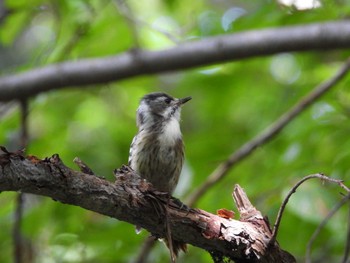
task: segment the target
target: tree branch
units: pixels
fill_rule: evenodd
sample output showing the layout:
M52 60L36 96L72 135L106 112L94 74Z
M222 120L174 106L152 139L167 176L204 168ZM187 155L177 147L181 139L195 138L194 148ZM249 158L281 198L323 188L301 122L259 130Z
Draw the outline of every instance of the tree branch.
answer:
M250 31L213 37L181 44L169 49L158 51L134 50L110 57L93 59L85 59L46 66L23 73L8 76L0 78L0 101L5 101L32 96L41 92L73 86L83 86L111 82L136 76L181 70L194 67L271 54L282 52L346 48L350 48L350 21L341 21L288 27Z
M323 82L312 90L312 91L302 98L292 107L268 127L252 139L244 144L237 150L230 155L228 159L218 165L217 167L199 187L193 191L186 201L187 205L193 206L197 201L205 192L219 181L225 177L232 167L247 157L256 149L269 141L277 135L294 119L339 82L344 78L350 69L350 58L345 62L342 66L331 78Z
M285 113L267 128L252 139L244 144L229 156L228 159L221 163L217 167L200 186L193 190L186 200L185 203L192 206L213 186L219 181L223 179L232 168L251 154L260 146L268 142L276 136L292 121L318 99L338 83L348 72L350 68L350 57L344 64L334 76L317 86L309 93L297 102L290 110ZM139 258L144 258L148 255L154 244L153 239L147 239L137 259L134 263L139 263Z
M89 210L140 226L146 229L157 237L166 237L166 229L164 219L166 213L171 232L174 240L191 244L209 251L215 259L226 258L241 262L295 262L294 258L287 252L280 249L277 243L268 246L269 238L272 234L258 210L257 215L240 221L223 218L198 209L189 208L176 199L163 192L156 191L151 185L129 168L125 166L115 171L116 181L112 183L99 177L72 170L64 165L57 155L41 160L33 156L24 157L22 152L10 153L1 146L0 157L0 191L18 191L47 196L63 203L79 206Z

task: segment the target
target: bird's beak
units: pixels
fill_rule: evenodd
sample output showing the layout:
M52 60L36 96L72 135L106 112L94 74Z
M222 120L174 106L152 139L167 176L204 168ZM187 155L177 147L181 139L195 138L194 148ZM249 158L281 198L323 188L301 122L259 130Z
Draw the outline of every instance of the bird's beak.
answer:
M180 106L184 104L193 98L189 96L190 97L186 97L184 98L178 99L178 105Z

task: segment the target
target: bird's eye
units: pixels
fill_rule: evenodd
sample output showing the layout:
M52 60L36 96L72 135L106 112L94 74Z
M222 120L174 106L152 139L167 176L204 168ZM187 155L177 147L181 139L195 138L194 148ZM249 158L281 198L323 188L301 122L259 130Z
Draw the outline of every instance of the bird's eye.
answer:
M165 98L165 103L168 104L170 104L171 100L172 99L168 98L166 100Z

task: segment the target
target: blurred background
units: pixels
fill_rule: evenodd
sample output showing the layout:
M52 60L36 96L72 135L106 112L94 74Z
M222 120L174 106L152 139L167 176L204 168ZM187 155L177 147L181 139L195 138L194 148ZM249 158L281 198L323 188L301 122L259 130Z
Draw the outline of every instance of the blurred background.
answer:
M77 87L43 93L30 99L29 104L28 128L29 142L25 152L43 158L58 153L67 166L77 169L72 160L77 156L87 163L96 173L113 181L112 170L127 163L129 147L136 130L135 115L139 100L146 93L158 91L166 92L176 97L193 96L192 101L185 105L182 112L182 129L186 146L186 162L181 180L175 195L183 200L207 178L211 172L235 150L258 134L318 84L332 76L342 64L350 52L340 50L318 52L286 53L191 69L174 73L132 78L120 82L88 87ZM102 0L10 0L0 2L0 75L4 76L63 61L115 55L136 47L151 50L159 50L175 46L179 43L222 34L228 34L248 30L344 19L350 15L350 2L346 0L297 0L264 0L256 1L214 0L201 1L157 0L142 1ZM287 191L303 176L318 172L342 179L349 185L350 173L350 94L349 87L350 76L345 79L291 123L275 139L259 148L245 160L234 167L226 177L203 195L196 206L212 213L221 208L235 209L231 195L235 183L239 183L246 191L254 205L274 222L279 207ZM92 262L133 262L147 234L146 230L136 236L133 225L75 207L59 203L44 197L24 195L22 232L25 242L25 262L51 263ZM337 186L309 181L292 197L283 218L278 238L281 247L302 261L311 235L330 210L342 197ZM348 221L348 209L344 206L330 221L317 239L312 251L313 262L339 262L343 255ZM0 195L0 262L14 262L12 232L14 221L17 193L3 191ZM20 132L20 108L16 102L0 103L0 144L11 150L19 150ZM191 245L188 253L180 255L179 262L212 262L210 254ZM163 244L158 244L149 255L149 262L169 262L169 253Z

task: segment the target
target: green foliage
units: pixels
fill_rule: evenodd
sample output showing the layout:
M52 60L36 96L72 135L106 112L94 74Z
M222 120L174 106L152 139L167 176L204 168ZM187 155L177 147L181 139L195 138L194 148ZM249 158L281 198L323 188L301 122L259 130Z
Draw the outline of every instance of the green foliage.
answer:
M276 55L193 69L181 72L136 78L99 86L53 91L31 99L29 107L29 144L26 152L43 158L58 153L66 164L76 169L72 161L77 155L98 174L113 181L112 170L127 162L129 146L136 129L135 112L140 97L149 92L164 91L177 97L192 96L193 100L183 108L182 127L186 144L186 172L181 178L186 182L180 185L177 194L182 199L203 182L219 163L244 143L258 134L318 84L331 76L339 67L349 52L327 51ZM231 1L125 1L131 14L123 14L115 1L80 0L68 1L10 1L5 4L11 11L0 28L0 62L3 75L56 62L89 57L101 57L120 53L136 47L133 31L137 34L139 47L156 50L175 45L172 38L182 41L247 30L341 19L349 15L349 1L321 1L321 6L313 9L301 10L272 1ZM236 166L225 178L206 193L199 201L198 207L214 213L220 208L234 209L231 194L234 183L239 183L246 191L257 208L268 215L273 223L283 197L296 181L307 174L319 172L344 180L349 186L350 174L350 124L350 107L349 76L335 88L289 125L269 143L260 147L248 158ZM135 235L133 226L75 207L64 205L42 197L26 196L23 227L24 236L35 250L35 262L128 262L136 256L147 233ZM282 247L300 259L304 256L307 242L317 226L334 205L340 200L339 189L316 181L304 185L292 198L283 219L278 239ZM341 258L344 249L347 209L343 209L326 226L313 248L313 257L328 262ZM12 193L0 193L0 262L12 262L12 249L11 230L13 223L16 195ZM13 104L8 104L6 114L2 114L0 126L0 145L5 145L12 150L18 149L20 126L20 112ZM179 262L212 262L206 251L191 247L189 253L180 257ZM162 244L150 254L151 262L166 262L170 256ZM232 7L244 11L236 20L229 16L224 27L222 17Z

